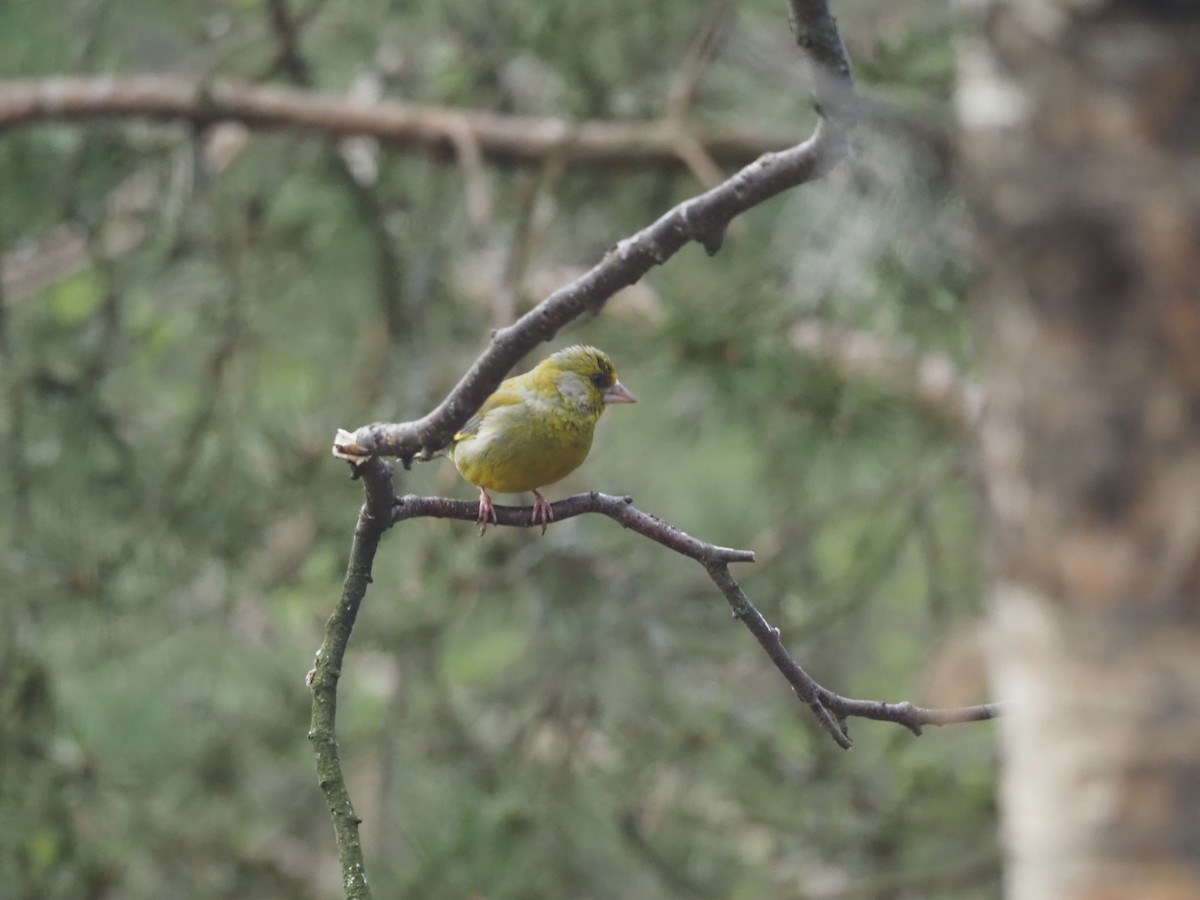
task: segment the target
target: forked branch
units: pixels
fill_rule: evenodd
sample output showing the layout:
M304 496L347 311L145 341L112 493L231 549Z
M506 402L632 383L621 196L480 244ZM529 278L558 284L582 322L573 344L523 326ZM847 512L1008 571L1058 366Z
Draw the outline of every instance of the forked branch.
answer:
M679 205L631 237L619 242L587 273L549 296L510 326L494 331L491 345L483 351L456 386L435 409L420 419L402 423L377 423L339 434L332 451L339 457L354 460L373 455L396 456L407 466L415 456L426 457L444 447L511 369L528 352L586 312L598 312L613 294L641 279L654 267L663 264L688 243L699 243L711 256L720 249L727 227L736 216L785 191L821 177L845 156L857 115L856 96L846 53L825 0L790 0L796 38L812 64L814 75L813 100L821 117L811 138L790 149L764 155L715 187Z
M607 516L627 528L701 564L729 603L735 617L748 628L796 693L838 745L848 750L853 745L848 734L847 719L855 717L894 722L920 735L924 725L946 725L987 720L999 715L999 705L991 704L945 709L927 709L905 702L893 703L844 697L817 683L790 655L777 628L772 627L729 572L729 563L754 561L754 551L733 549L710 544L687 534L668 523L633 506L631 498L592 492L573 496L552 504L555 522L592 512ZM392 522L421 517L474 521L479 511L477 502L410 495L394 499ZM500 526L530 527L531 507L494 506Z
M367 425L352 432L338 431L333 453L349 461L366 483L367 501L360 518L342 600L330 621L313 675L314 699L313 734L320 760L332 763L320 773L333 814L348 897L369 898L354 815L337 762L333 730L337 678L342 653L370 575L370 563L382 531L401 520L422 516L475 521L477 503L430 497L391 497L390 477L378 456L394 456L406 465L441 449L524 355L585 312L598 312L613 294L636 281L691 242L699 243L711 254L718 251L731 219L768 199L827 173L846 153L857 114L857 101L847 59L826 0L789 0L797 39L815 68L813 99L821 118L811 138L788 150L766 154L721 184L677 206L633 236L619 242L588 273L549 296L512 325L495 331L492 341L445 399L424 417L410 422ZM852 716L896 722L919 734L923 725L977 721L997 715L995 705L942 710L841 697L814 681L789 654L778 632L750 601L729 571L729 563L753 561L753 552L709 545L634 507L629 499L590 492L552 504L558 521L585 513L601 513L642 535L699 562L797 694L840 747L851 747L846 722ZM495 507L498 525L530 526L530 508Z

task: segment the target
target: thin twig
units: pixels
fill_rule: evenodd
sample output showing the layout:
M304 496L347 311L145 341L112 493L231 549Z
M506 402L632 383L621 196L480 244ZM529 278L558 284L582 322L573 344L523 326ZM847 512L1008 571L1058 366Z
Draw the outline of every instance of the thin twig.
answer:
M676 125L682 126L694 102L699 85L726 34L733 11L732 0L715 0L691 45L680 67L681 71L672 84L666 104L667 119Z
M997 717L1001 708L995 704L946 709L921 708L907 702L893 703L844 697L820 685L793 659L779 633L753 604L729 571L729 562L754 562L754 551L717 546L692 537L664 521L633 506L631 498L592 492L573 496L552 504L555 522L592 512L605 515L632 531L702 564L731 606L734 615L751 632L796 693L838 745L846 750L852 746L845 720L854 717L897 723L920 735L925 724L938 726L981 721ZM392 523L422 517L475 521L478 511L478 503L446 498L409 495L393 499ZM532 527L532 507L494 506L500 526Z
M554 521L560 521L587 513L598 513L611 518L631 530L687 557L703 563L753 562L755 558L753 551L721 547L696 539L656 517L635 508L630 497L620 497L596 492L575 495L551 504ZM395 499L393 522L416 517L428 517L475 521L479 508L476 502L434 497L409 495ZM495 505L499 525L526 527L532 526L532 508Z
M820 724L843 750L852 747L844 722L835 720L818 695L819 686L791 657L782 642L779 630L769 624L733 578L726 565L718 562L704 566L710 577L726 598L732 608L734 617L745 624L801 700L811 709Z

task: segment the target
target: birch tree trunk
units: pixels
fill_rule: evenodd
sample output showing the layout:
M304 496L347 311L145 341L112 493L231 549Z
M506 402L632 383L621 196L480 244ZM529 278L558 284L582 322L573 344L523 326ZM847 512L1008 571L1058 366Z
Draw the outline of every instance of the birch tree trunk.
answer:
M988 404L982 437L990 514L993 634L992 671L997 696L1012 702L1002 727L1008 896L1020 900L1051 898L1200 898L1200 2L1112 0L987 0L981 41L963 49L959 102L963 177L977 214L985 259L976 297L980 342L986 352Z

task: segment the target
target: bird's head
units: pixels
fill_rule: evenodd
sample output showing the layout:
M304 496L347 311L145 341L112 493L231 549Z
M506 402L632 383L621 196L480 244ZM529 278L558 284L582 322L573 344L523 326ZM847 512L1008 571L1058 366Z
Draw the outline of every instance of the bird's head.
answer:
M538 368L551 377L556 388L563 397L596 417L602 413L606 405L637 402L635 396L621 384L610 358L603 352L591 346L576 345L558 351L539 364Z

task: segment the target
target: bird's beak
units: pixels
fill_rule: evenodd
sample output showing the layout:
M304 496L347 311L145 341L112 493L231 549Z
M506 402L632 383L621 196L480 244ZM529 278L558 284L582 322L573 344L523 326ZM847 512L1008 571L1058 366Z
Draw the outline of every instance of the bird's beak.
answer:
M637 403L635 396L618 381L616 381L602 393L603 401L606 404Z

